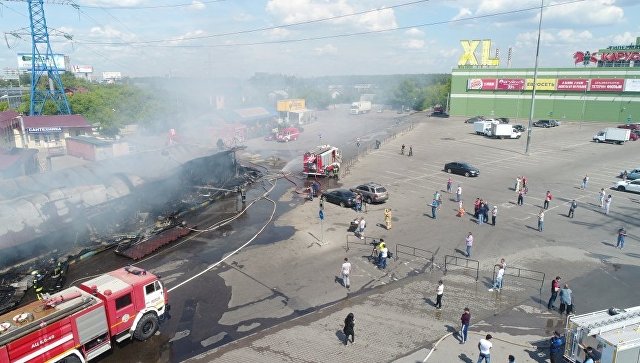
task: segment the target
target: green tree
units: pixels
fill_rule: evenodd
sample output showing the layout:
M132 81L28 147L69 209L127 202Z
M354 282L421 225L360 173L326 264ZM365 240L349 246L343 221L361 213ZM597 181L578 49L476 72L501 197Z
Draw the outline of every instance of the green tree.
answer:
M9 105L8 101L0 101L0 112L7 111L9 109Z

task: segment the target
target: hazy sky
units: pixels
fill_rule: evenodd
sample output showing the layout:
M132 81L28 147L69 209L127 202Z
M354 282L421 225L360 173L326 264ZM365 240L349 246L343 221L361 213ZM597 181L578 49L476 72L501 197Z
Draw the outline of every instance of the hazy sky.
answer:
M51 37L54 52L69 55L73 65L92 65L96 71L94 78L104 71L119 71L126 76L250 76L256 72L280 73L299 76L367 74L429 73L449 72L463 52L459 41L465 39L492 39L492 52L499 48L502 65L506 66L507 48L513 47L512 67L533 67L540 0L233 0L75 0L77 6L50 4L45 0L45 12L48 27L73 36L72 42L60 36ZM633 44L640 33L640 0L545 0L540 65L544 67L574 67L572 55L575 51L593 51L611 45ZM0 30L20 34L20 38L6 35L10 50L4 43L0 48L0 68L17 66L16 53L31 51L27 2L0 1Z

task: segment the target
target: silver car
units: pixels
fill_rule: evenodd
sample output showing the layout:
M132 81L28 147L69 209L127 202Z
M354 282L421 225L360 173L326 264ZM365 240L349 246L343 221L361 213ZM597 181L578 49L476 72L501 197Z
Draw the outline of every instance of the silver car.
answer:
M370 182L368 183L359 185L355 187L350 189L352 192L361 194L365 202L370 204L373 203L380 203L386 201L389 197L388 192L385 187L377 183Z

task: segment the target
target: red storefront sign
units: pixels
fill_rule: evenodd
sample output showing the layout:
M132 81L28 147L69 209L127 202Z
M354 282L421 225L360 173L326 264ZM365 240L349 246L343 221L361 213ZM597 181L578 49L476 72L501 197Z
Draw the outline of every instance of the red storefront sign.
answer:
M587 90L588 84L588 79L558 79L556 89L558 91L576 91L583 92Z
M497 82L497 89L500 90L524 90L525 86L525 79L498 79Z
M624 79L599 79L595 78L590 80L591 81L589 90L599 92L622 92L624 85Z
M468 79L468 87L467 85L468 90L495 90L496 86L496 79L479 79L475 78L473 79Z

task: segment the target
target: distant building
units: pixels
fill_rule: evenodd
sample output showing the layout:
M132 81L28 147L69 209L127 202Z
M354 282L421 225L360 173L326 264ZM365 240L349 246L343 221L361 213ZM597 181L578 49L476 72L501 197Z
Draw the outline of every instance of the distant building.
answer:
M66 137L66 147L67 155L82 158L86 160L96 161L108 159L129 154L129 147L128 143L118 140L110 140L84 135L79 136Z
M22 120L20 127L13 129L16 147L39 149L56 149L64 153L66 146L65 138L83 135L91 133L92 129L84 117L80 115L42 115L40 116L19 116Z

